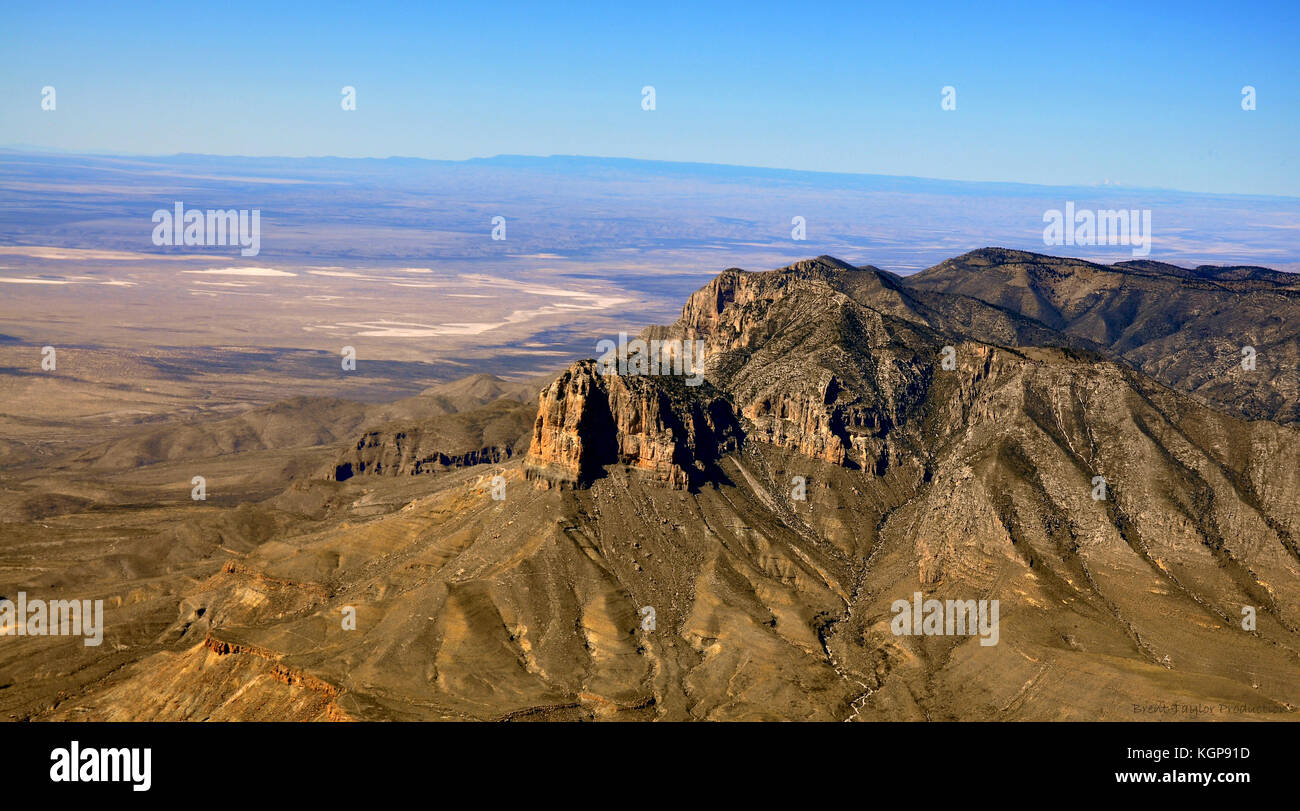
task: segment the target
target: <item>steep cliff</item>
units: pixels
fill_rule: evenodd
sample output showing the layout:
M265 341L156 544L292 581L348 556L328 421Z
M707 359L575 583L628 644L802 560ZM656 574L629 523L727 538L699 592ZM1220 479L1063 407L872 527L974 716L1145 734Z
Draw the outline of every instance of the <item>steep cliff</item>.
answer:
M676 488L684 488L706 476L720 454L737 448L742 435L729 403L710 387L694 390L680 378L602 374L594 361L583 361L574 365L542 391L525 468L529 477L543 486L586 486L602 474L604 465L618 462Z

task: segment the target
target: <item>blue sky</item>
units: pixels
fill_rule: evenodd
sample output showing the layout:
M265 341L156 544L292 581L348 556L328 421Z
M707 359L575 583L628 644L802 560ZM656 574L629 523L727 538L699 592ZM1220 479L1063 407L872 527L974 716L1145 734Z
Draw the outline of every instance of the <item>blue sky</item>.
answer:
M321 4L11 4L0 32L0 145L154 154L185 152L251 155L410 156L455 159L502 154L580 154L958 179L1080 185L1105 183L1214 192L1300 195L1300 15L1296 3L954 4L691 4L673 8L602 3L545 9L507 3L405 5L371 2L356 8ZM357 111L345 113L339 105L343 85L357 87ZM41 111L41 87L56 87L57 110ZM1257 88L1257 110L1241 110L1242 86ZM641 87L655 86L657 110L641 110ZM944 85L956 87L956 111L939 107Z

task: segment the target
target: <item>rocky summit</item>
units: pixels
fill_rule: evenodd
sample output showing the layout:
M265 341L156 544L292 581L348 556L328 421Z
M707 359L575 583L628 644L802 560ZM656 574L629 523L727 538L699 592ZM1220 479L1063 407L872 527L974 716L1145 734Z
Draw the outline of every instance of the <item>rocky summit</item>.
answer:
M0 710L15 717L81 719L432 719L1149 720L1175 706L1222 707L1221 718L1295 719L1300 697L1300 399L1297 395L1300 281L1260 267L1188 269L1147 261L1111 265L985 248L908 277L823 256L764 273L728 268L688 298L676 323L646 329L626 351L659 357L582 359L535 387L526 407L480 379L484 396L438 414L420 413L424 399L348 413L346 423L282 466L276 489L264 461L278 446L266 431L248 457L263 495L185 517L184 544L147 566L157 541L146 509L125 499L94 517L119 533L112 578L86 557L84 503L24 503L47 548L65 549L68 565L20 570L23 586L93 590L108 600L104 647L33 635L5 647ZM68 459L67 472L135 464L122 442ZM698 378L661 361L689 342Z

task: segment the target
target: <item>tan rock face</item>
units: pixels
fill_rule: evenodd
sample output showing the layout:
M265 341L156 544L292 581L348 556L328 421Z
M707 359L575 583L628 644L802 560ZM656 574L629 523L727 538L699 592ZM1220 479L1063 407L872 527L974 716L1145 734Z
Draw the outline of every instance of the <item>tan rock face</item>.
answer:
M601 375L593 361L583 361L575 364L542 392L526 467L528 476L542 485L583 486L600 476L604 466L617 461L675 488L685 488L721 454L738 446L741 434L729 402L713 393L694 394L680 379L640 376Z
M531 433L529 429L535 412L530 404L501 399L483 407L462 413L438 415L421 420L388 423L366 431L340 452L322 473L325 479L343 481L362 475L413 476L444 473L452 469L482 464L500 464L525 451Z
M746 420L749 436L834 464L882 473L904 449L898 444L897 429L914 417L941 342L886 314L901 307L902 295L885 286L885 277L872 270L855 270L829 258L798 263L781 272L756 274L729 272L691 298L676 329L705 338L708 347L710 379L733 396ZM870 294L874 310L855 300L837 280L854 277Z
M583 477L583 466L605 459L590 442L584 440L584 433L594 428L604 433L609 426L595 424L597 418L608 415L608 400L595 372L594 364L583 362L573 366L541 392L529 453L526 462L529 476L546 483L578 483Z
M371 473L378 475L420 475L444 471L450 468L502 462L512 457L514 450L511 446L486 446L479 448L451 451L422 447L422 436L418 428L403 430L366 432L358 441L355 450L349 452L332 465L324 478L344 481L356 475Z
M581 465L602 465L618 459L679 487L694 455L714 456L722 445L712 440L736 412L744 417L744 435L830 463L882 475L906 450L898 428L916 415L941 340L886 313L906 311L906 296L878 271L856 269L828 257L767 274L728 269L690 297L675 325L647 329L642 338L705 342L704 366L710 386L692 389L669 377L628 377L597 381L593 366L577 365L543 395L529 465L539 478L581 484L594 478ZM577 424L601 422L608 407L614 431L609 447L593 447ZM844 291L843 279L854 279L853 293L872 297L868 308ZM688 444L697 435L708 438L703 449Z

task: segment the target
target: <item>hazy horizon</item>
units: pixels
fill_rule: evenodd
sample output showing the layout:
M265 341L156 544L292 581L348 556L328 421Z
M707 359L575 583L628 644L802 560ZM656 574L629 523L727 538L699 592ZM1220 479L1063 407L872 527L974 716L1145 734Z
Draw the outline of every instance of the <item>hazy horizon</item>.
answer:
M188 26L181 37L153 37L158 15L149 7L108 8L85 2L9 11L0 49L0 143L133 154L409 156L451 160L498 154L571 154L994 182L1183 189L1206 193L1300 194L1300 164L1293 160L1300 61L1292 39L1297 9L1280 1L1228 8L1176 4L1023 10L1015 4L940 4L918 10L841 4L816 15L762 3L642 12L624 8L537 9L511 2L494 5L489 20L469 4L427 9L377 3L360 16L339 5L243 7L254 24L232 39L224 22L242 18L239 6Z
M1203 197L1246 197L1300 200L1300 194L1200 191L1175 187L1130 185L1119 183L1095 183L1063 184L991 179L970 179L857 171L803 169L780 166L632 157L619 155L502 153L478 155L462 158L446 158L396 154L350 156L330 154L295 155L283 154L256 155L212 152L137 152L106 150L76 150L21 144L2 144L0 151L34 155L46 154L73 157L104 157L154 159L213 158L277 161L344 161L348 162L399 161L439 164L466 164L503 162L515 160L538 161L585 161L664 166L731 169L780 174L928 181L970 186L1022 187L1037 189L1113 189L1170 192Z

